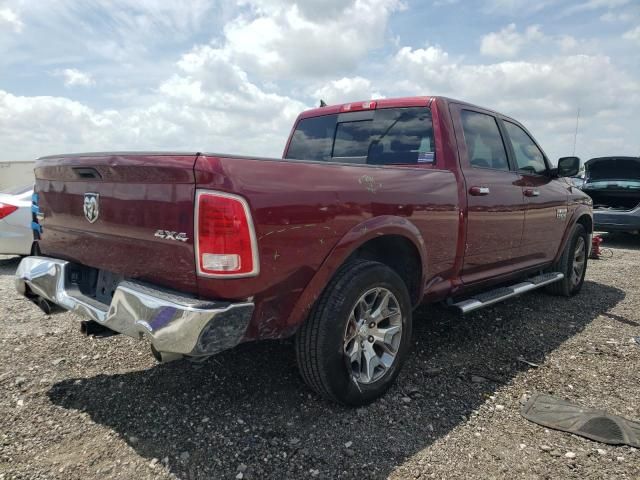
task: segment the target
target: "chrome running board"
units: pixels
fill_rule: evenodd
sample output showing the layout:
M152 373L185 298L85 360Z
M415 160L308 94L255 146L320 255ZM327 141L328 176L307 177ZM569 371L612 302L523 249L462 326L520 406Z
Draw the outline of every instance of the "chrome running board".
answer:
M452 306L460 311L460 313L465 314L494 304L555 282L563 279L565 274L558 272L552 272L531 277L527 281L513 285L479 293L468 299L451 304Z

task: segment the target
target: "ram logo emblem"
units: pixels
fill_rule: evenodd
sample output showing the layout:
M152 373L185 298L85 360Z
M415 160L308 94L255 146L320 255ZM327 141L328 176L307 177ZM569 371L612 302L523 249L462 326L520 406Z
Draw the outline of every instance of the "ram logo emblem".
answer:
M85 217L90 223L96 222L99 216L99 194L95 193L85 193L84 196L83 209Z

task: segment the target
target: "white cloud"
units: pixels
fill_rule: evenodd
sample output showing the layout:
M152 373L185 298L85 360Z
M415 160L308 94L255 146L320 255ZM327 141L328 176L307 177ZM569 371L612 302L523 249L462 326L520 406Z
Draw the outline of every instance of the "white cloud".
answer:
M563 16L570 15L581 12L586 12L605 9L612 10L628 4L631 0L588 0L588 1L575 4L568 7L562 13Z
M561 35L557 40L558 45L563 52L568 52L574 50L578 47L579 43L573 36L569 35Z
M640 25L624 33L623 38L640 43Z
M14 32L20 33L23 29L24 25L22 21L16 13L10 8L6 7L4 8L0 8L0 27L4 24L12 28Z
M68 69L58 70L53 74L56 76L62 77L64 81L64 85L67 87L80 86L90 86L95 84L93 77L89 74L73 68L66 68Z
M298 98L304 94L299 90L296 98L277 92L283 86L269 81L290 78L298 82L306 76L320 77L355 68L373 49L384 45L388 18L392 12L404 8L399 0L306 1L293 4L287 1L253 0L244 3L245 9L233 14L222 30L223 38L215 38L208 44L192 47L165 71L174 70L173 74L167 74L144 95L135 96L122 89L119 94L132 99L130 106L102 111L62 97L21 97L5 92L2 107L8 125L18 125L40 133L25 142L15 142L20 135L0 136L6 155L28 158L58 151L81 151L101 149L199 149L263 155L280 155L290 128L297 114L309 106ZM112 31L107 42L100 41L92 26L78 21L77 33L87 34L92 57L116 59L115 70L120 72L146 54L151 37L156 43L158 30L168 39L196 26L198 16L175 12L163 2L148 0L140 3L125 0L115 2L105 15ZM330 96L337 97L340 88L348 94L375 95L367 80L355 78L324 83L319 80L315 89L334 88ZM65 2L54 13L53 26L63 35L61 30L85 9L82 5ZM87 86L94 82L93 77L80 70L70 68L54 72L63 78L67 86ZM22 115L25 110L35 111L39 103L44 110L36 115ZM38 4L42 10L32 11L33 18L44 18L44 7ZM138 15L124 15L130 8ZM105 76L101 75L101 87L106 83ZM302 91L311 92L310 87L304 87ZM56 115L46 113L58 110Z
M406 61L410 64L420 64L425 66L432 65L440 65L448 61L449 55L439 46L429 46L426 48L422 48L414 49L410 47L404 47L400 48L396 55L396 58L401 60Z
M442 94L466 100L513 115L530 127L552 157L571 152L577 107L582 109L578 152L583 156L639 152L637 110L640 106L640 73L634 61L635 43L619 41L624 27L609 35L605 29L591 28L588 40L568 22L563 35L548 35L547 27L510 25L481 37L461 37L451 54L440 45L407 43L407 39L416 38L415 30L405 30L399 14L390 32L389 18L406 7L402 0L222 0L215 2L196 0L185 5L161 0L116 0L102 4L69 1L35 2L20 10L21 0L6 0L2 5L11 8L29 35L16 35L0 21L0 140L6 159L26 159L50 153L126 149L227 151L242 154L279 156L295 116L309 106L316 106L321 98L330 103L407 95ZM465 4L465 9L482 19L482 14L522 16L553 5L558 1L486 0L478 11ZM37 91L55 94L38 96L21 95L21 78L39 78L54 71L71 86L87 86L99 79L99 87L82 92L83 103L71 99L80 89L61 89L62 81L38 82ZM25 76L9 82L4 72L24 72ZM417 38L429 36L428 22L419 28ZM601 26L594 2L589 3L594 21ZM473 50L479 45L483 57L475 62ZM630 41L636 40L637 28L625 34ZM448 8L449 0L438 0L443 10Z
M590 138L588 145L584 145L583 154L591 156L595 153L606 154L603 141L605 137L600 132L603 122L597 118L607 113L613 115L606 122L622 125L623 133L610 138L616 138L619 147L631 152L639 148L635 132L639 126L634 112L640 107L640 81L616 67L606 55L553 55L537 60L506 61L490 64L469 64L449 61L445 51L435 47L430 47L432 54L426 55L427 49L414 49L404 46L394 57L388 78L404 79L395 83L396 94L425 94L444 95L465 100L512 115L529 126L554 159L564 154L571 143L577 108L582 110L581 131Z
M206 46L196 48L183 56L177 65L175 74L160 84L156 93L146 105L100 111L63 97L43 96L38 97L16 96L0 89L0 139L5 155L10 159L28 159L52 153L106 150L178 150L227 152L277 156L281 154L290 128L297 114L309 107L300 101L265 90L250 81L246 73L236 65L232 64L224 51Z
M84 59L90 59L92 63L102 62L120 66L119 72L134 65L139 72L143 59L147 61L143 68L149 73L156 64L166 65L164 54L205 28L209 31L222 27L215 22L221 15L219 4L210 0L190 0L187 5L183 2L160 0L112 0L108 2L66 0L33 1L19 0L0 0L0 12L8 10L13 12L19 19L20 24L29 29L29 35L21 35L19 43L2 38L3 26L0 13L0 68L9 68L14 64L24 62L26 58L36 64L60 67L71 62L77 64ZM148 60L154 54L153 62ZM114 71L108 71L110 77Z
M628 4L630 0L589 0L580 4L580 9L591 10L606 8L612 9L618 7Z
M634 17L630 13L626 12L617 12L609 11L599 17L603 21L608 23L612 23L625 22L629 21Z
M381 98L384 96L374 88L370 80L359 76L354 77L344 77L340 79L327 82L314 90L311 96L319 102L320 98L328 104L346 103L355 101Z
M21 160L32 159L43 154L78 150L78 145L94 145L93 150L98 150L107 146L110 136L104 134L117 125L118 114L100 114L80 103L64 98L48 96L38 96L30 97L13 95L0 89L0 141L5 147L5 159L10 160Z
M480 51L483 55L506 59L518 57L526 57L528 52L534 54L541 53L544 57L555 53L559 48L564 54L579 51L583 53L597 51L592 42L579 40L571 35L565 34L555 36L543 34L540 25L530 25L522 32L518 31L516 25L512 23L497 32L491 32L481 37Z
M239 5L246 5L251 7L257 12L264 15L272 15L277 13L284 7L290 7L295 3L301 14L309 20L318 22L342 15L344 10L355 2L351 0L298 0L294 2L287 0L238 0Z
M165 99L176 100L179 104L197 108L210 109L238 117L249 116L254 120L259 120L260 128L267 126L264 122L272 122L277 120L278 110L288 119L292 119L304 105L288 97L265 91L250 80L246 72L232 62L227 51L206 46L200 46L185 54L178 63L180 72L161 84L159 88Z
M484 10L488 13L495 15L516 16L524 16L533 14L555 4L559 3L559 0L540 0L536 1L526 0L484 0Z
M482 37L480 50L483 55L505 58L511 58L517 55L525 44L541 40L544 37L538 25L534 25L527 27L524 33L519 33L516 28L515 24L512 23L498 32L492 32Z
M256 10L250 15L240 15L228 23L224 28L225 40L224 47L236 62L248 71L256 72L273 78L285 75L293 75L314 77L331 75L335 71L350 71L364 60L370 51L384 44L388 19L391 13L405 7L399 0L353 0L345 2L331 1L325 9L319 1L296 3L263 0L250 2Z
M456 4L460 2L460 0L436 0L432 3L434 7L439 7L448 6Z

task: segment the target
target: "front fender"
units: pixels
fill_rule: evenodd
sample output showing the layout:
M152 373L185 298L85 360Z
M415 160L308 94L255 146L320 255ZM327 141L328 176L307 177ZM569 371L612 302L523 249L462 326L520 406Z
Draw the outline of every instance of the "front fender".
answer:
M353 227L339 240L327 256L300 296L293 309L287 322L289 326L295 329L305 320L311 309L335 273L344 263L352 253L368 241L386 235L393 235L405 237L414 244L420 256L422 268L422 276L421 285L424 285L427 272L427 259L424 240L418 228L407 218L388 215L371 218Z
M568 222L559 248L554 259L555 264L560 258L565 249L567 243L569 239L574 226L579 220L581 217L588 216L590 220L593 228L593 216L592 209L589 203L580 201L576 201L569 207L573 206L572 214Z

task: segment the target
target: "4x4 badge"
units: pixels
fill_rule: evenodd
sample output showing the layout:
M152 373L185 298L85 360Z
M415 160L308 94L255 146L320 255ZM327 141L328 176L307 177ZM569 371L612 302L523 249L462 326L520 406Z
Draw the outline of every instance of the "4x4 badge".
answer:
M178 241L187 242L188 240L187 234L183 232L178 232L162 230L157 230L154 235L156 237L169 240L174 240Z
M83 208L85 217L90 223L96 222L99 216L99 194L95 193L85 193L84 196Z

